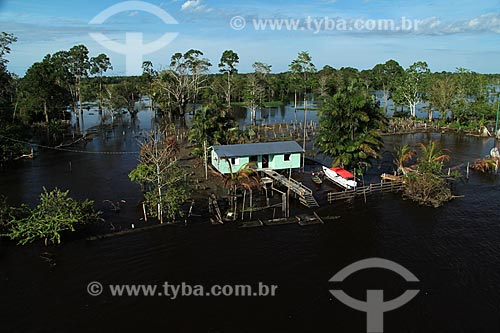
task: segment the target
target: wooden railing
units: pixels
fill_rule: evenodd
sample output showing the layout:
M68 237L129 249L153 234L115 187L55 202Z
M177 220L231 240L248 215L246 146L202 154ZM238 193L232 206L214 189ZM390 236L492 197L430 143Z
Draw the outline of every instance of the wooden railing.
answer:
M356 197L369 195L375 193L382 193L399 192L403 190L404 186L403 182L384 182L372 184L363 187L359 187L354 190L349 190L341 192L332 192L328 193L328 201L330 204L335 201L344 200L351 200L356 198Z

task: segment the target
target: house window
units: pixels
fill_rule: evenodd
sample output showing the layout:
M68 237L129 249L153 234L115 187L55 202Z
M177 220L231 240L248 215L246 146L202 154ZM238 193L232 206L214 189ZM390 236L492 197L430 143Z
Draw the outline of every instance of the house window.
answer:
M234 165L239 165L239 158L231 158L231 164Z
M252 168L257 169L258 167L258 156L250 156L249 161L249 167Z
M291 154L285 154L284 157L284 161L287 162L291 162Z

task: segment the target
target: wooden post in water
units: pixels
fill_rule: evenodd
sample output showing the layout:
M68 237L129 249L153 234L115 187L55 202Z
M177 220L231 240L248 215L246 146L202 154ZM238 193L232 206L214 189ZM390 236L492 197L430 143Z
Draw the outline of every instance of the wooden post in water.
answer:
M205 173L205 177L207 181L208 179L208 156L207 147L207 143L208 142L204 141L204 155Z
M367 198L365 189L363 190L364 200L365 204L367 204ZM365 184L364 175L363 173L362 176L363 188L365 188Z
M253 192L251 188L250 190L250 204L249 217L250 221L252 218L253 202Z
M287 211L286 217L288 218L290 215L290 188L288 188L287 193L286 203Z
M467 165L467 179L469 179L470 171L470 161Z
M242 213L241 218L243 222L244 219L245 203L246 199L246 192L248 191L244 190L243 199L242 209Z
M142 205L143 206L143 210L144 218L145 222L147 222L147 216L146 209L144 201Z
M284 192L282 195L282 217L286 217L286 195Z

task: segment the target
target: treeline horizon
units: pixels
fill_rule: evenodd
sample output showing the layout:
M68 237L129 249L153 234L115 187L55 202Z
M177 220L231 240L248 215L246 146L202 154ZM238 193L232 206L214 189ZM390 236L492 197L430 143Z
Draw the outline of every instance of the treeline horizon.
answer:
M289 71L272 73L272 65L257 61L252 65L254 73L239 73L240 57L234 50L225 50L216 64L207 59L202 51L195 49L171 54L169 67L158 68L150 61L143 62L143 73L139 76L105 76L114 67L106 54L92 55L84 44L47 55L31 66L23 77L12 75L7 68L10 45L18 40L13 34L3 32L0 37L0 133L8 133L7 137L26 138L36 130L46 134L38 135L50 144L60 143L68 129L69 119L74 115L78 133L84 110L89 108L83 102L98 102L99 113L111 115L127 112L134 118L140 110L137 105L145 95L151 100L151 108L159 115L170 119L197 111L187 105L200 104L213 110L207 114L221 114L231 116L232 106L236 103L251 110L252 124L256 124L256 110L265 107L278 106L292 102L296 107L311 96L322 104L338 94L359 95L372 99L374 91L382 91L386 114L389 100L393 102L396 117L417 117L417 105L427 101L429 121L433 121L433 111L441 112L442 117L459 128L480 126L495 117L493 94L497 93L493 86L500 85L500 74L480 74L461 67L454 72L432 72L426 62L418 61L405 69L395 59L378 64L371 69L361 71L352 67L335 68L327 65L320 69L316 68L312 56L306 51L299 52L296 58L289 65ZM2 154L6 160L17 154L12 145L5 144ZM217 74L212 72L213 67L219 69ZM228 121L224 115L219 121Z

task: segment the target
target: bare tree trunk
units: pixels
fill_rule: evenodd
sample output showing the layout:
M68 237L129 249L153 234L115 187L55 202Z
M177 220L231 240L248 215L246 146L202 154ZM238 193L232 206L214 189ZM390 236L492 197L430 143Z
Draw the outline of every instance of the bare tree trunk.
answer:
M231 87L230 76L230 72L228 72L228 91L227 98L228 106L231 107Z
M100 72L99 89L99 114L102 114L102 83L102 71Z
M243 198L242 211L242 217L241 215L242 222L244 219L245 203L246 201L246 192L248 191L244 190Z
M307 104L305 96L304 99L304 119L303 132L303 154L302 171L304 174L305 170L305 164L306 152L306 148L307 128Z
M160 224L163 224L163 208L161 204L162 197L161 184L161 177L160 168L158 164L157 165L157 172L158 190L158 215L160 222Z
M235 220L237 215L237 198L236 193L237 195L237 189L236 184L233 189L233 193L234 211L233 220Z
M251 188L250 190L250 204L249 217L250 221L252 218L253 202L253 192Z
M81 119L81 130L83 131L85 126L84 125L84 119L82 107L81 88L81 76L78 76L77 80L78 84L78 91L77 89L78 97L78 104L79 112Z
M49 118L47 108L46 100L43 100L43 107L45 119L47 126L49 125Z
M389 91L386 90L385 85L384 85L383 89L384 89L383 93L384 93L385 112L387 115L388 109L389 92Z

